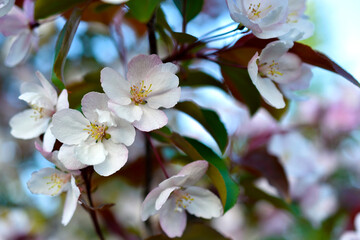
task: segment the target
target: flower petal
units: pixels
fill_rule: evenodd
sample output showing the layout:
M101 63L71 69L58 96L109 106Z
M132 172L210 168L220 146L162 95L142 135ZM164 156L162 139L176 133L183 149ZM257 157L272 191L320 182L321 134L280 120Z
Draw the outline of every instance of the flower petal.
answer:
M93 121L98 120L98 115L95 110L111 111L108 108L108 102L109 98L105 94L96 92L90 92L85 95L84 96L81 101L82 109L83 112L87 119L88 119L93 122Z
M130 87L130 83L123 78L119 73L112 69L108 67L102 69L100 79L102 88L108 97L117 103L122 105L126 105L130 104L131 100Z
M209 165L207 161L203 160L198 160L184 166L181 170L177 175L183 175L188 176L186 180L182 186L189 185L193 185L197 182L203 177L207 170Z
M128 63L128 67L127 78L131 85L133 84L137 84L144 80L151 69L157 65L162 64L162 62L159 56L154 54L152 55L139 55L135 57Z
M160 64L154 67L148 74L144 80L144 84L147 86L151 86L149 96L160 94L175 88L179 86L179 80L177 76L173 73L173 68L177 69L176 65L169 63L165 63L167 64ZM172 64L169 66L167 65Z
M293 42L289 41L284 41L278 40L280 41L275 41L268 44L266 46L262 51L259 57L259 60L260 64L267 63L271 63L274 59L275 61L275 62L287 52L293 46Z
M142 202L141 213L141 217L142 221L146 221L150 216L155 214L157 212L155 208L155 203L158 198L158 197L163 190L163 189L158 187L154 189L153 189L146 197L143 203Z
M171 193L178 189L180 189L180 187L176 187L177 186L173 187L167 188L161 192L157 199L155 203L155 210L160 210L161 208L168 199Z
M180 87L176 87L178 88L172 89L170 90L160 94L154 96L152 95L150 96L146 99L149 106L154 109L157 109L161 107L167 108L171 108L175 106L179 100L180 99L181 91Z
M97 144L94 140L94 142L83 142L78 145L76 145L75 150L75 155L78 160L82 163L88 165L95 165L104 162L108 154L107 150L105 148L103 143L101 142L97 142Z
M43 133L45 132L49 125L49 123L51 119L47 117L39 118L35 117L34 112L34 110L30 109L24 111L17 114L11 118L9 124L11 128L11 134L15 137L21 139L31 139L39 136Z
M219 198L209 190L194 186L192 186L183 191L189 194L193 200L187 207L186 210L190 213L198 217L200 217L208 219L215 217L220 217L223 213L223 209L222 204Z
M111 135L111 136L110 140L115 143L122 143L128 146L132 145L135 139L136 132L133 126L129 123L121 119L116 119L116 127L109 127L109 128L106 132Z
M50 129L52 127L52 123L51 122L45 132L43 139L43 150L47 152L52 152L54 145L56 141L56 139L53 135Z
M58 195L62 192L67 190L68 179L68 174L62 172L56 169L52 168L44 168L32 173L31 178L27 183L27 185L30 191L35 194L42 194L54 196Z
M168 236L172 238L175 237L181 237L184 231L186 226L187 220L186 212L184 211L179 211L175 210L176 208L176 203L174 198L171 198L165 203L159 212L160 214L160 225L163 230L167 235Z
M51 101L54 106L57 104L57 93L55 89L50 83L43 75L41 72L37 71L36 74L37 78L40 80L41 84L43 87L44 91L47 95L47 96Z
M56 107L56 111L59 111L64 109L68 109L69 107L68 97L68 93L66 89L64 89L60 94L57 101Z
M143 112L141 119L138 121L134 121L133 124L136 128L142 131L148 132L153 130L158 129L166 125L168 121L168 119L166 115L163 111L154 109L151 108L146 105L142 105L141 108Z
M51 130L54 136L60 141L66 144L78 144L86 140L89 136L86 130L85 130L90 123L80 112L72 109L65 109L58 112L53 115L53 121L52 119L53 126Z
M82 163L76 158L75 153L75 146L71 146L64 144L63 144L60 149L57 156L59 160L64 166L66 169L71 170L76 170L81 169L86 167L88 165L86 165Z
M127 2L129 0L103 0L101 1L107 3L112 4L119 4Z
M26 18L22 10L16 6L14 6L14 0L9 0L8 4L4 7L0 8L0 33L1 33L5 36L17 35L21 32L26 29L28 29L28 23ZM7 13L9 13L5 16L3 16Z
M354 231L349 231L345 232L342 236L341 234L340 240L360 240L360 236Z
M35 19L34 20L34 15L35 1L31 0L24 0L23 4L23 8L25 16L26 16L29 22L33 22Z
M189 176L187 175L180 175L178 174L166 179L159 184L159 187L163 189L168 188L175 186L183 186Z
M120 105L110 100L108 103L108 106L111 111L120 118L127 120L125 121L133 122L137 120L140 120L143 113L142 108L133 104L125 105Z
M266 78L261 78L259 75L258 78L252 81L258 90L261 95L268 104L278 109L284 108L285 107L285 103L282 95L275 85L270 79Z
M13 67L18 64L25 59L29 52L31 47L31 42L32 34L29 30L25 30L27 31L24 31L18 35L10 48L9 52L5 60L5 65L9 67Z
M124 166L127 161L128 157L128 151L126 147L124 145L120 144L115 144L110 140L104 140L104 146L108 154L103 162L99 164L94 165L94 169L99 175L103 176L107 176L111 175L116 172L122 167Z
M71 188L68 190L64 206L63 214L61 223L65 226L68 224L72 217L76 209L79 196L80 196L80 191L78 187L76 186L74 177L72 175L71 178Z

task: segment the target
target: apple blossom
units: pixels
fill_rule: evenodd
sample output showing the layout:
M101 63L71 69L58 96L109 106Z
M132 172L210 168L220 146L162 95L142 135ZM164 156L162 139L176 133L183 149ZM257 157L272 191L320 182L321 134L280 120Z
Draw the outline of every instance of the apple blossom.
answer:
M15 3L15 0L0 0L0 17L4 16L5 15L11 10Z
M36 72L36 76L40 80L41 86L35 83L29 83L27 82L22 84L20 90L21 94L18 99L26 101L31 108L17 114L11 118L9 124L11 128L11 133L14 137L22 139L30 139L35 138L44 133L43 146L46 151L51 152L56 139L52 134L50 130L51 124L51 119L53 114L58 111L70 107L67 99L68 95L67 91L63 90L58 97L55 89L40 72Z
M341 235L340 240L360 240L360 213L358 213L355 218L354 224L355 226L355 231L347 231Z
M156 55L138 55L131 60L128 65L127 82L121 75L111 68L106 67L101 72L101 84L105 92L110 99L108 106L116 115L132 123L138 129L146 132L161 128L167 124L168 120L164 112L158 109L159 107L170 108L174 106L180 99L180 87L178 87L179 82L178 77L174 74L179 70L177 66L171 63L167 63L163 64L160 58Z
M297 55L286 52L293 46L293 42L280 40L269 43L262 51L260 56L257 51L248 64L248 72L253 83L266 102L276 108L282 108L286 106L282 94L273 82L277 83L285 95L289 98L297 98L293 91L306 89L309 85L312 75L311 70L303 64L301 60Z
M7 37L9 36L13 36L13 41L10 48L9 52L5 60L5 65L9 67L13 67L23 61L29 53L32 46L37 44L37 37L34 32L33 29L38 26L34 19L34 1L30 0L25 0L23 6L23 10L15 6L11 10L8 14L0 18L0 33Z
M191 163L183 167L179 173L161 182L158 187L152 190L147 196L142 205L142 213L141 217L143 221L147 220L151 215L158 213L160 216L160 226L169 237L180 237L185 229L187 216L184 210L196 216L208 219L221 216L223 212L223 210L221 202L217 196L208 190L199 187L193 186L206 172L209 164L204 160L200 160Z
M101 1L107 3L112 4L119 4L127 2L129 0L103 0Z
M133 143L135 136L135 129L131 124L115 116L107 107L108 97L104 94L94 92L90 92L83 97L82 102L82 108L83 114L76 110L71 109L67 109L57 112L53 117L53 126L51 130L55 137L64 144L59 151L59 160L69 169L79 169L89 165L93 165L96 172L103 176L108 176L116 172L126 163L128 156L128 151L124 144L128 146Z

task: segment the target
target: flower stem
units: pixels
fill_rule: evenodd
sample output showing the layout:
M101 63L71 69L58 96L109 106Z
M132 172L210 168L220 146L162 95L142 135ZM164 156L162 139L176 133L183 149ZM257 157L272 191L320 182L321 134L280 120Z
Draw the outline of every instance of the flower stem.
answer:
M169 176L165 168L162 160L157 150L153 144L150 136L149 133L145 133L146 135L147 140L149 143L154 154L156 159L164 174L166 178L169 178Z
M86 188L87 195L90 207L93 208L95 208L94 207L91 194L91 179L93 171L93 170L89 168L86 168L81 171L81 172ZM91 209L88 211L92 220L94 227L99 238L99 239L104 240L104 237L101 231L99 223L97 218L96 211L95 211Z

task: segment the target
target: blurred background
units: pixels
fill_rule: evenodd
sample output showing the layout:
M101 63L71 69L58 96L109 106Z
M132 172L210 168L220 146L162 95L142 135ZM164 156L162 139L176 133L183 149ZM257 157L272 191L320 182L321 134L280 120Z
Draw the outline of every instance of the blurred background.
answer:
M182 89L182 100L192 99L202 106L213 109L219 114L227 129L231 139L232 153L240 156L247 142L251 139L281 130L287 134L272 134L267 150L280 158L290 180L290 188L295 210L301 217L297 218L265 201L260 201L249 206L241 201L222 217L211 222L212 226L225 236L235 239L253 240L258 239L322 239L322 231L331 232L331 237L336 240L346 229L353 229L353 218L360 209L360 90L336 74L313 67L313 77L310 89L302 92L303 101L293 102L285 116L278 123L264 109L251 117L245 106L214 88ZM40 41L38 47L27 59L26 63L14 68L6 68L2 62L8 50L9 42L0 35L1 54L0 76L0 239L96 239L90 218L80 206L69 225L64 228L60 223L64 198L30 194L26 184L32 172L51 165L34 148L34 140L20 140L12 138L8 124L10 117L28 107L18 98L20 85L24 82L37 82L34 72L39 70L49 79L52 68L56 38L66 20L60 17L53 22L42 25L39 29ZM124 74L127 61L137 54L148 52L148 40L145 32L135 31L131 22L122 21L120 12L111 28L99 23L82 22L77 32L69 53L65 78L68 84L75 84L92 77L87 74L109 65ZM323 0L307 0L307 14L316 26L315 35L303 42L327 55L355 77L360 80L360 46L359 16L360 0L331 1ZM145 228L139 217L139 209L143 199L141 186L129 183L120 170L119 176L103 182L95 194L96 201L102 203L111 202L117 204L112 208L115 218L129 231L140 237ZM198 37L214 29L233 22L229 15L225 0L205 0L203 11L187 26L188 33ZM216 150L216 143L210 136L195 120L174 110L168 110L169 126L182 134L199 139ZM169 23L175 30L181 31L181 16L172 1L164 1L163 8ZM191 66L201 69L221 81L220 69L216 64L203 61L198 61ZM134 162L145 153L143 140L140 133L130 150L129 163ZM275 190L262 178L256 184L270 196L278 196ZM211 43L213 47L220 47L235 41L238 36ZM167 55L166 47L159 43L161 58ZM109 239L118 237L109 233ZM234 25L221 31L231 29Z

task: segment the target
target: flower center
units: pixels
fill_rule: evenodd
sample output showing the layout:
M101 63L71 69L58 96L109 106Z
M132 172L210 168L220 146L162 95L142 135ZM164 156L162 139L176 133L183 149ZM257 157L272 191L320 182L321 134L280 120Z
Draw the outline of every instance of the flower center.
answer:
M194 198L191 197L189 193L183 192L175 191L176 197L176 208L173 210L180 212L182 212L184 208L185 209L193 202Z
M258 64L259 68L260 75L263 77L270 77L268 78L274 77L278 77L283 75L284 74L279 71L280 70L279 63L274 60L272 60L271 64L266 63Z
M131 100L133 101L135 105L144 104L147 102L144 100L152 90L151 91L152 84L148 85L150 86L148 88L145 84L144 86L144 81L140 81L142 82L138 85L135 85L131 86L130 92L132 96Z
M31 105L31 107L34 111L33 110L33 115L31 115L31 118L34 118L35 120L36 121L43 118L45 114L44 109L44 108L39 107L35 105Z
M260 9L261 7L261 3L257 3L259 4L250 4L248 9L247 13L250 19L255 20L262 17L260 14L261 14L265 11L270 9L272 6L273 5L269 5L268 7Z
M56 195L61 189L61 187L69 181L70 177L70 175L62 176L56 173L54 173L50 176L43 177L45 178L43 179L48 179L49 181L45 183L48 185L49 185L49 190L56 189L54 193L50 195L52 196Z
M88 125L86 126L88 127L82 130L88 131L88 133L94 140L95 138L96 144L99 140L102 141L105 137L105 139L109 139L111 136L111 135L106 133L106 131L108 128L107 126L103 124L98 124L95 120L95 123L91 123Z

